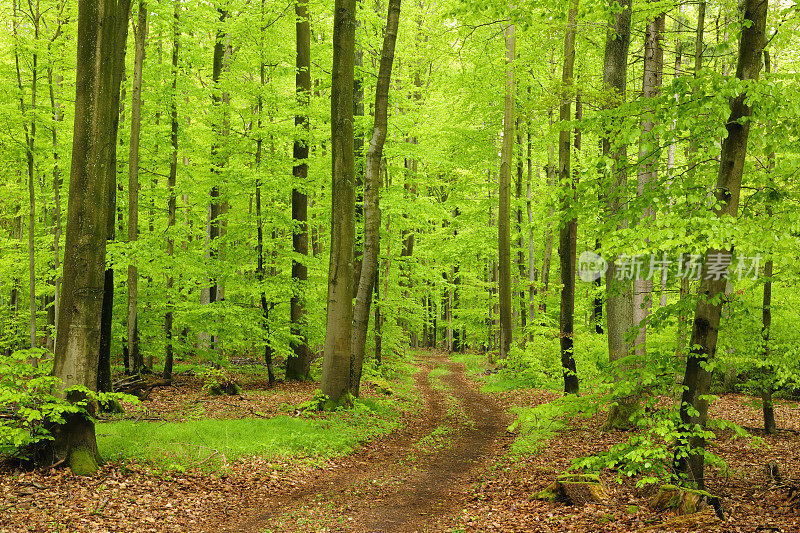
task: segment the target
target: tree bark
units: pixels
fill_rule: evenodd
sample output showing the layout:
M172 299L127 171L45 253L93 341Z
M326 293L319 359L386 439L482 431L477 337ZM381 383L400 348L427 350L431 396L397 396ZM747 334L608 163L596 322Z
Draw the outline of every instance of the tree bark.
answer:
M355 177L353 135L353 109L352 100L354 77L355 0L336 0L334 8L333 55L331 98L332 203L332 214L327 303L326 331L321 386L321 391L336 405L350 392L350 356L353 314L352 298L353 288L353 253L355 228L354 183Z
M630 354L632 348L628 339L633 323L633 307L630 281L616 279L617 268L615 258L611 258L606 275L606 315L608 339L609 359L613 365ZM627 83L627 61L630 42L631 10L631 0L623 0L614 12L614 19L607 31L603 75L605 89L611 92L609 108L624 102ZM625 143L614 145L612 141L611 131L602 140L604 156L609 157L613 160L612 174L606 200L606 217L620 217L618 228L628 228L628 223L624 214L627 209L627 202L625 198L627 183L627 151ZM615 399L615 403L611 406L605 428L622 427L628 426L628 418L638 403L634 398L622 396ZM621 368L615 368L614 373L614 382L621 382L624 378ZM610 5L614 6L616 2L611 0Z
M311 65L310 51L311 37L308 14L308 0L298 0L295 5L297 19L296 26L296 89L299 111L295 118L295 125L305 138L294 140L293 155L296 163L293 170L294 186L292 193L293 245L294 256L306 257L308 253L308 198L305 191L308 175L309 135L310 131L308 115L310 103L311 83L310 71ZM307 323L305 303L306 293L307 267L304 262L292 259L292 270L293 292L290 304L291 341L292 352L286 362L286 378L302 380L310 377L311 358L307 340Z
M399 23L401 0L389 0L387 18L376 90L374 125L365 161L364 192L364 250L354 312L354 321L352 333L350 385L350 392L355 396L359 395L370 309L377 274L380 245L380 231L381 213L379 205L379 193L383 155L383 147L387 136L388 126L388 99L394 55Z
M127 235L129 243L134 243L138 240L139 180L138 172L140 163L139 154L141 123L143 65L145 56L145 46L148 29L148 8L145 0L139 0L139 11L134 35L135 39L134 68L132 84L131 123L129 154L128 185L128 222ZM132 358L134 362L141 361L138 327L138 270L135 257L128 267L127 276L127 334L128 356ZM139 368L134 368L134 373L138 373Z
M173 291L174 281L174 237L172 233L176 220L176 186L178 159L178 134L179 130L177 104L177 92L178 64L180 48L180 0L173 0L173 29L172 66L172 81L170 99L170 120L171 126L170 141L172 150L171 154L169 175L167 184L168 192L168 222L166 250L169 257L169 263L166 282L167 302L167 308L164 325L165 335L165 358L163 374L163 379L172 380L174 350L173 341L174 301Z
M575 195L575 183L570 169L571 139L570 129L565 125L571 118L571 92L573 85L573 77L575 57L575 44L577 29L576 18L579 0L575 0L569 12L564 45L564 60L562 76L563 91L561 97L560 113L561 129L559 133L559 176L562 189L561 222L559 232L559 249L560 271L562 287L560 301L560 348L565 394L575 394L579 393L579 383L574 356L574 303L576 264L577 220L570 210L574 209Z
M511 176L514 147L514 135L516 116L516 95L514 75L515 47L515 26L511 24L505 28L506 58L504 123L499 177L498 228L499 243L498 262L498 286L500 333L499 358L504 360L508 356L513 338L511 274L510 225Z
M663 53L662 40L665 27L665 14L661 13L654 19L648 22L645 33L643 76L643 97L647 100L654 101L660 94L663 75ZM647 194L651 183L658 180L659 138L653 131L657 125L651 115L647 114L642 126L639 148L639 169L637 177L637 196L641 198ZM634 279L633 284L633 324L637 329L634 351L641 361L646 355L647 325L646 320L652 305L653 279ZM639 220L640 224L647 223L655 218L655 209L649 201ZM652 114L652 108L647 111Z
M707 273L711 257L731 257L732 249L710 249L706 251L702 278L699 289L699 299L696 305L689 351L684 379L684 389L680 408L682 437L688 439L689 449L683 448L676 453L678 469L700 488L704 488L704 455L705 439L694 431L696 427L705 430L707 420L708 398L716 351L718 330L721 316L726 279L715 279ZM746 155L752 109L746 102L747 92L743 93L730 100L730 116L726 124L727 137L723 141L715 192L717 204L713 211L720 218L737 216L742 176ZM744 24L740 41L736 77L742 80L757 80L761 71L767 13L767 0L746 0L744 7Z
M101 4L88 0L80 0L78 10L78 36L74 132L66 234L63 289L53 373L67 387L78 385L93 389L97 386L98 359L96 350L100 340L100 316L102 312L106 245L110 198L109 182L116 171L115 158L118 113L120 56L124 57L124 47L130 0L111 1ZM90 474L97 470L100 459L97 449L93 420L81 414L69 414L54 433L49 465L64 458L75 474ZM73 401L81 400L83 395L71 392L67 397Z

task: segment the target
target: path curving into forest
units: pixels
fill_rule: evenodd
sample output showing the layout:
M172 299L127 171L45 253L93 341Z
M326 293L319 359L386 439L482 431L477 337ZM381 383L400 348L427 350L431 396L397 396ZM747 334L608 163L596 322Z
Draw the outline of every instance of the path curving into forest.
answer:
M375 441L356 454L347 458L335 469L286 495L279 495L253 502L251 508L242 509L238 517L230 523L220 525L215 531L250 533L286 531L391 532L420 532L441 530L438 524L458 512L469 495L469 475L492 466L511 442L506 432L509 414L489 397L478 392L465 376L463 365L452 362L443 354L425 353L419 363L420 369L414 379L425 405L418 418L407 420L403 427L388 437Z

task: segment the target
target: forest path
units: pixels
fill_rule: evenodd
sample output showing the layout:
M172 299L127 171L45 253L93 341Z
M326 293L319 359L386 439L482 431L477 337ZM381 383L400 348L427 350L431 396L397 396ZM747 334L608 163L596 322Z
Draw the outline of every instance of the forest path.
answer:
M414 379L425 405L417 418L406 419L403 427L385 438L370 443L357 453L344 459L337 467L289 494L253 502L251 509L242 509L237 522L221 527L217 531L256 533L284 531L391 532L417 532L446 530L439 524L453 515L470 496L469 474L490 467L510 442L506 432L509 414L487 396L480 393L464 374L463 365L452 362L444 354L426 353L421 355L418 371Z

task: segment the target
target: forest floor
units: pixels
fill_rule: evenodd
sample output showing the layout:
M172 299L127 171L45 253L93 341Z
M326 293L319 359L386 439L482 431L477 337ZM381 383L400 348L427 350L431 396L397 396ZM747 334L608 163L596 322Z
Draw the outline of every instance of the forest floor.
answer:
M223 460L221 468L205 469L219 455L211 452L189 468L171 468L128 459L110 460L95 477L73 476L68 469L23 472L8 466L0 470L0 532L279 532L440 532L693 531L800 532L800 406L781 402L776 409L779 435L762 436L766 444L756 449L727 433L715 440L714 451L728 463L727 470L712 470L707 489L723 498L726 518L723 522L707 511L685 518L647 508L654 489L637 489L632 479L617 484L614 471L601 472L611 497L607 501L579 506L531 500L531 495L548 485L577 458L600 452L629 437L628 432L602 432L603 413L574 418L543 434L537 447L520 452L507 428L514 418L511 409L540 407L561 397L557 391L521 389L484 393L478 389L485 376L474 369L469 377L464 366L439 353L422 353L415 364L413 401L406 402L399 423L345 454L334 454L323 459L280 457ZM247 393L264 385L251 378L240 397L206 398L195 378L176 379L176 387L153 391L146 417L161 425L199 415L221 420L252 417L269 418L311 397L315 384L277 384L268 396ZM713 406L711 416L758 428L760 413L744 395L723 395ZM776 485L763 468L770 461L779 465L785 483ZM376 398L386 392L368 385L363 396ZM319 422L334 425L334 417Z

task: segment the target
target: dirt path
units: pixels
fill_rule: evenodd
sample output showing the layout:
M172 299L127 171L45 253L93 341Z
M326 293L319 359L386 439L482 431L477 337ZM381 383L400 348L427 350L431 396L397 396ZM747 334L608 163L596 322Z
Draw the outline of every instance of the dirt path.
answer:
M482 469L490 468L509 442L505 429L508 423L507 413L488 397L478 392L464 375L463 367L450 361L444 355L426 354L414 379L426 405L419 419L412 420L400 430L347 458L333 470L289 494L252 502L252 508L242 510L238 520L217 529L221 531L256 533L278 531L418 532L443 530L441 523L460 510L467 498L471 487L467 477Z

